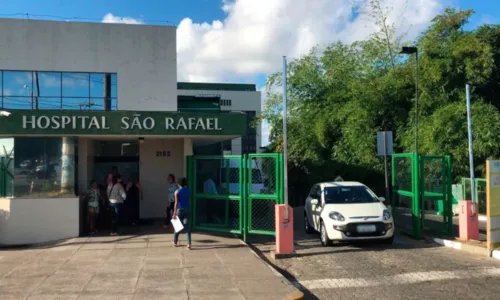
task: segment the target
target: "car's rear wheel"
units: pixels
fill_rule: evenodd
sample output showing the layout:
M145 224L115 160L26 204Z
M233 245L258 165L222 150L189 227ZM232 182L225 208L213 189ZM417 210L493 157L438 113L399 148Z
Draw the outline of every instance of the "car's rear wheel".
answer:
M304 226L305 232L310 234L313 233L314 233L314 229L311 226L308 220L308 218L306 214L304 212Z
M324 247L332 245L332 241L329 238L326 229L326 227L322 221L321 220L320 230L321 242Z

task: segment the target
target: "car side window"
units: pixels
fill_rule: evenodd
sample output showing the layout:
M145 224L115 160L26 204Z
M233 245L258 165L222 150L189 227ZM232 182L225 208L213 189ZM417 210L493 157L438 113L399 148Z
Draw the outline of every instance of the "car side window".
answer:
M315 193L316 185L312 187L309 194L309 197L313 199L315 198Z
M317 185L315 185L311 190L309 195L312 199L316 199L320 200L319 197L319 186Z

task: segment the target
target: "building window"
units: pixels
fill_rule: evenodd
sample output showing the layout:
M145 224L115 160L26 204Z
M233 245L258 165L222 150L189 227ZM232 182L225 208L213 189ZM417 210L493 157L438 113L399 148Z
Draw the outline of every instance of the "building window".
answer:
M0 177L7 176L7 188L0 188L0 194L9 197L33 197L37 198L67 196L74 196L75 180L75 138L71 137L38 138L30 137L17 137L6 139L0 139L0 146L7 149L8 155L2 154L1 159ZM12 151L8 151L9 145Z
M243 137L242 138L242 154L256 153L257 151L256 140L257 131L253 126L253 121L256 116L256 112L251 111L247 111L246 113L249 121L247 127L247 135Z
M178 110L181 111L220 111L220 95L202 95L194 96L178 95Z
M116 74L88 73L50 72L26 71L0 71L0 107L6 109L65 110L117 110L117 89Z
M232 100L230 99L221 99L220 101L220 105L223 106L231 106L232 104Z

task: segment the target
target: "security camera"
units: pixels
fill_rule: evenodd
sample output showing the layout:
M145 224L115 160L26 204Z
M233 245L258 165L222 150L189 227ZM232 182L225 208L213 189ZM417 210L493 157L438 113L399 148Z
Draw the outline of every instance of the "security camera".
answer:
M11 115L11 113L7 111L0 111L0 116L4 116L7 117Z

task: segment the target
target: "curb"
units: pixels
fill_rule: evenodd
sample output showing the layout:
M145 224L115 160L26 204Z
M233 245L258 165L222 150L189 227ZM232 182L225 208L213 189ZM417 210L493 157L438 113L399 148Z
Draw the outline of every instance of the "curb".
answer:
M500 260L500 250L493 250L490 255L488 250L485 248L480 247L472 245L470 245L460 242L443 239L437 238L429 238L426 240L433 242L442 246L471 253L476 254L484 255L495 259Z
M253 247L242 240L238 238L240 242L241 243L246 246L247 246L251 253L254 255L261 261L278 277L286 284L296 290L296 291L285 297L284 300L303 300L304 298L304 293L300 291L297 287L284 276L279 272L271 265L256 252Z

